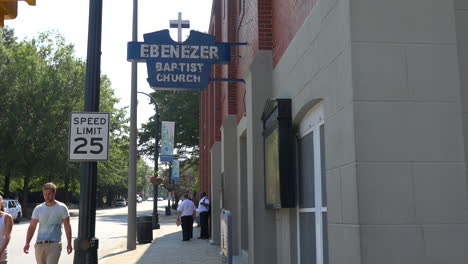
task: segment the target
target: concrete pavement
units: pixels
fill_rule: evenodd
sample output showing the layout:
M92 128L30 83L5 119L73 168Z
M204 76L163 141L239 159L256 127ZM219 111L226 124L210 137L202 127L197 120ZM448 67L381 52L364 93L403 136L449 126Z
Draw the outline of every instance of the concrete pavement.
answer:
M200 229L194 225L194 239L187 242L182 241L181 227L175 224L177 213L173 210L171 216L159 215L160 229L153 230L153 242L145 244L137 244L136 250L126 251L126 241L122 241L115 252L109 252L102 256L99 256L99 263L104 264L133 263L139 264L154 263L189 264L216 264L221 263L220 249L219 245L211 245L209 240L196 239L199 235Z

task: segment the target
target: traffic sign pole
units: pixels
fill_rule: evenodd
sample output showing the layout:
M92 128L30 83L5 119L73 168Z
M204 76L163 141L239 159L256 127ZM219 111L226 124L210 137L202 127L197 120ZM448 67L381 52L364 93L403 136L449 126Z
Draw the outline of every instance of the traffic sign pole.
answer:
M74 264L90 264L98 263L97 253L98 245L98 240L95 236L96 212L96 197L97 175L97 162L82 162L80 168L80 204L79 219L78 236L74 243L75 254L74 257ZM98 112L100 100L100 65L101 43L102 21L102 0L90 0L89 17L86 80L85 101L84 112Z

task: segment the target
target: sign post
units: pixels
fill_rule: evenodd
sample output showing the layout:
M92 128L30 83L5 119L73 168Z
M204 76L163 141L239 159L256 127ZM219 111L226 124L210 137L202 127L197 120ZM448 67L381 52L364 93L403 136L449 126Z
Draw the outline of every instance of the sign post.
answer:
M80 199L78 236L74 241L74 248L75 252L74 259L75 264L83 264L98 263L97 254L99 241L95 236L96 212L97 171L97 162L89 160L81 162L80 171ZM101 46L102 12L103 0L90 0L88 34L88 42L86 72L86 84L84 104L84 112L99 112L100 96L100 78ZM97 151L93 148L87 151Z

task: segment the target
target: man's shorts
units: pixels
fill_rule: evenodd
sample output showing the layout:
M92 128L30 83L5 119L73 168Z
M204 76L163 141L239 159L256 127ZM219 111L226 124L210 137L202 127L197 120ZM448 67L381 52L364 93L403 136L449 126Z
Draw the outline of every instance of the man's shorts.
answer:
M37 242L34 247L35 249L35 255L37 264L57 264L59 260L62 248L62 244L60 241L56 242L44 241L46 242Z

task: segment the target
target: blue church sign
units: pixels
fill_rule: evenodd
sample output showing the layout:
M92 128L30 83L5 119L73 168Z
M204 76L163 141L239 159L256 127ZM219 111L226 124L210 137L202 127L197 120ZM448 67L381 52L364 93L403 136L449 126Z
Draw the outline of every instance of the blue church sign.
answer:
M191 30L188 39L184 42L180 43L172 40L168 30L162 30L160 31L144 34L144 42L128 42L127 57L128 61L147 62L148 82L152 88L161 90L170 89L179 89L198 90L207 88L210 79L211 64L228 64L230 61L230 45L243 45L239 43L224 43L216 42L214 36Z

